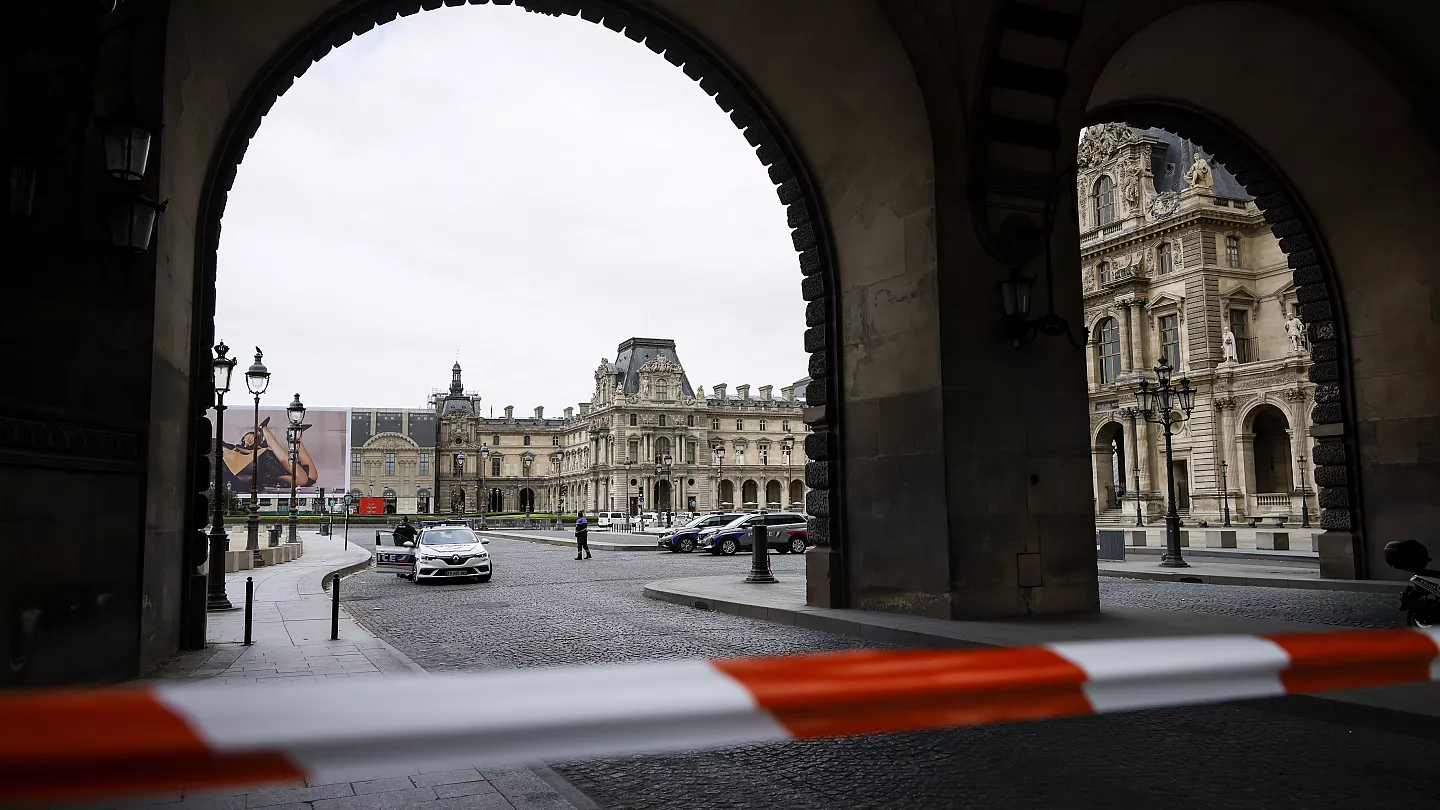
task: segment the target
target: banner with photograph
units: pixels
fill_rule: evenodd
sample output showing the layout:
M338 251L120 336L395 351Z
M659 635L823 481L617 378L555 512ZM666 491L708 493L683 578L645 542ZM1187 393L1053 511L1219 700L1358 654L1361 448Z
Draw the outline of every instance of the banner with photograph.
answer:
M288 416L284 408L261 406L259 413L259 434L255 431L253 407L227 406L222 437L222 482L239 496L249 493L253 476L258 475L260 494L289 495L291 483L291 445L296 449L295 470L298 495L317 495L322 487L332 493L343 493L349 490L349 443L350 413L348 408L309 408L295 438L290 437ZM211 408L209 415L213 422L216 413Z

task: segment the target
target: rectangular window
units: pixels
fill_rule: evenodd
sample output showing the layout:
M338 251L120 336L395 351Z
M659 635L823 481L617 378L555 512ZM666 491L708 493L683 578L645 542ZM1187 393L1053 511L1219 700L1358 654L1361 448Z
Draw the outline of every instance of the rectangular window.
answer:
M352 452L351 457L351 475L358 475L362 474L362 453L358 452Z
M523 437L523 446L531 446L531 436L527 435Z
M693 414L687 414L686 421L687 427L695 427L695 419Z
M668 385L666 381L661 380L656 382L655 387L655 399L660 400L668 400Z
M491 459L491 475L494 477L501 477L502 460L501 456Z
M712 431L720 431L720 418L712 418Z
M1179 346L1178 314L1160 315L1160 321L1162 356L1167 359L1172 368L1179 368L1180 357Z
M1101 324L1098 334L1098 343L1100 382L1104 384L1114 383L1119 377L1121 370L1121 342L1118 321L1114 318L1106 318Z
M393 476L395 473L395 462L396 460L394 452L386 452L384 455L384 474L388 476Z
M419 459L418 475L425 476L430 474L430 453L421 453Z
M1168 241L1159 245L1157 252L1157 274L1162 275L1170 273L1173 269L1173 259L1172 246Z
M766 420L762 418L763 419L759 419L759 431L763 433L766 431Z
M696 457L696 442L687 442L686 447L686 464L694 464Z
M557 434L556 436L552 436L552 446L560 446L560 438Z
M638 461L639 453L639 445L638 441L630 441L627 446L628 458L631 463L634 463Z
M492 436L492 446L498 447L501 443L501 438L498 434Z
M1240 262L1239 241L1238 236L1225 236L1226 252L1227 262L1228 266L1237 268L1241 266Z
M782 420L782 432L789 433L790 431L790 424L789 420Z
M663 427L667 426L667 414L660 414L658 417L658 426Z
M736 419L736 431L744 431L744 419Z
M759 456L761 465L768 465L768 445L761 445L759 448Z
M638 426L638 415L633 413L629 415L629 426Z
M1248 332L1249 314L1248 310L1231 308L1229 312L1229 327L1235 338L1236 358L1239 363L1248 363L1256 360L1253 343L1249 338Z

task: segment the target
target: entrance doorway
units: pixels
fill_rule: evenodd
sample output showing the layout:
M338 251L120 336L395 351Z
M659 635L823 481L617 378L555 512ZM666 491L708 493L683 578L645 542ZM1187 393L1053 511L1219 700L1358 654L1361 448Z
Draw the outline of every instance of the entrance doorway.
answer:
M519 493L519 510L528 514L533 511L535 506L535 494L532 488L522 488Z
M1268 403L1257 407L1252 414L1251 430L1253 434L1253 478L1256 494L1288 494L1292 489L1290 461L1292 455L1289 425L1284 413L1278 408Z
M657 510L662 512L671 511L671 483L666 480L662 480L656 483L655 492L655 503Z
M1188 460L1175 460L1172 467L1174 473L1176 494L1176 509L1181 512L1188 512L1190 508L1190 484L1188 474Z

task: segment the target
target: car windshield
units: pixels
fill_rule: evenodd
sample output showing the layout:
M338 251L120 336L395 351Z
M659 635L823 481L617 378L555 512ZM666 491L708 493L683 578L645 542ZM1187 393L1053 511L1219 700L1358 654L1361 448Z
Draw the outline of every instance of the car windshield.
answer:
M476 542L475 535L469 529L456 527L458 528L446 528L428 529L421 535L421 543L425 545L447 545L472 544Z
M736 517L724 526L727 528L743 525L750 521L753 518L758 518L758 515L747 514Z
M711 520L711 516L700 516L691 519L687 522L682 524L682 528L686 528L711 525L715 525Z

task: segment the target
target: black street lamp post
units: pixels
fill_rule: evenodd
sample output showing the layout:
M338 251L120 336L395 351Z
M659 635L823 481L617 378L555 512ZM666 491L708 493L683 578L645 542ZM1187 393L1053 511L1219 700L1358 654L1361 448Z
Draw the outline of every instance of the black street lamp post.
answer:
M1135 486L1135 500L1137 520L1136 526L1144 527L1143 509L1140 486L1140 467L1136 458L1136 465L1133 470ZM1138 441L1136 445L1138 450Z
M786 478L785 491L781 497L782 501L786 502L787 506L784 508L795 509L795 504L790 497L790 490L792 486L792 452L794 444L794 437L788 434L782 440L781 445L786 467Z
M655 506L657 510L657 527L658 525L658 511L661 507L658 496L658 483L662 478L670 485L670 474L673 464L673 457L667 452L661 459L657 460L656 469L656 493ZM665 504L667 524L669 524L675 493L673 487L670 493L670 502Z
M1188 419L1193 409L1195 390L1191 387L1187 378L1182 378L1178 387L1172 384L1172 370L1168 357L1162 356L1159 365L1154 368L1157 378L1157 387L1151 390L1149 380L1142 380L1140 390L1136 395L1140 408L1148 422L1162 425L1165 439L1168 505L1166 516L1166 553L1162 556L1161 567L1189 567L1180 550L1180 521L1177 508L1172 445L1173 426Z
M489 497L489 493L486 489L485 467L488 462L489 449L487 443L482 442L480 450L480 460L479 464L480 482L480 493L481 521L481 528L484 529L488 528L487 519L487 513Z
M301 426L305 417L306 410L296 392L293 402L286 408L290 426L289 433L289 453L291 481L289 510L288 543L298 543L297 479L298 463L298 446L301 439Z
M722 500L723 494L723 462L725 455L725 449L723 443L714 445L713 454L717 464L716 494L715 509L718 511L724 511Z
M1302 518L1301 527L1306 528L1311 528L1309 516L1307 495L1308 491L1306 472L1307 459L1303 455L1298 458L1300 477L1301 510Z
M251 551L253 556L253 565L257 567L263 565L259 549L259 513L258 492L259 468L258 461L261 449L261 439L259 419L259 407L260 399L268 387L270 374L262 362L263 354L257 346L255 360L247 370L246 377L247 388L254 398L254 414L251 453L251 502L247 519L247 550Z
M1222 460L1220 464L1222 480L1223 524L1224 527L1231 527L1231 517L1228 499L1228 461Z
M216 356L212 361L213 378L216 401L214 492L215 498L212 507L212 525L209 534L209 557L207 603L207 610L228 610L233 608L225 591L225 557L228 550L228 536L224 528L224 502L225 492L222 486L223 452L223 414L226 409L224 398L230 387L232 372L238 360L226 356L230 348L222 341L214 347Z

